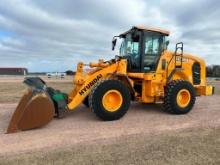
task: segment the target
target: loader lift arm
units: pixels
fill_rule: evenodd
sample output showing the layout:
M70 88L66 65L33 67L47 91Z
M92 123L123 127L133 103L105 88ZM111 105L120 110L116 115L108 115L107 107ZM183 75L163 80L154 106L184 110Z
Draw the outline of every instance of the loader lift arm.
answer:
M78 67L77 74L74 79L74 84L76 85L73 90L69 95L69 100L67 105L69 110L73 110L76 107L86 98L93 88L100 80L109 78L116 74L121 74L126 75L126 71L127 61L125 60L118 60L120 61L112 62L114 63L108 62L105 67L101 67L103 68L91 74L89 72L88 75L83 76L82 68L83 64L81 62ZM96 66L104 66L104 64L105 63L101 62L97 64L90 64L91 67Z

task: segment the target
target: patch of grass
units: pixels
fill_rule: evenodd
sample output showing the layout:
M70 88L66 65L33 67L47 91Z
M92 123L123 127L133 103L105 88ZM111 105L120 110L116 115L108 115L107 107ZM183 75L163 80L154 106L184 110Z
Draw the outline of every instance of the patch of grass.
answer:
M220 81L211 81L207 83L210 85L211 85L215 87L215 93L216 95L220 95Z
M0 82L0 103L15 103L19 101L25 91L27 87L27 86L20 82L8 82L6 83ZM53 87L53 88L61 90L62 92L69 93L72 89L72 82L48 82L47 85Z
M201 130L195 129L197 130L186 130L183 132L169 132L159 135L144 135L142 134L133 136L114 139L102 140L96 143L90 144L82 144L71 147L67 149L56 151L36 153L21 154L14 157L10 156L0 158L0 164L21 164L25 165L34 164L82 164L93 164L97 165L102 164L120 164L124 165L131 164L167 164L171 165L196 164L220 164L220 129L206 129Z
M3 83L5 82L0 82L0 103L14 103L18 102L21 97L25 91L27 87L22 83L20 82L11 82ZM68 94L72 89L73 88L73 84L72 84L71 80L67 82L48 82L47 85L53 87L54 89L58 89ZM207 84L215 86L215 94L219 95L220 93L220 81L211 81Z

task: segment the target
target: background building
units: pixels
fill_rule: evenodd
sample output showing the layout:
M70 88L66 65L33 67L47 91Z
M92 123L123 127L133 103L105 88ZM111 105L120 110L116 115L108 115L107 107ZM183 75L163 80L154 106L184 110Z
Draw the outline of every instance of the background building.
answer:
M67 70L65 73L67 74L65 75L75 75L75 72L71 70Z
M0 75L27 75L28 73L28 72L27 68L11 68L7 67L9 68L0 68Z

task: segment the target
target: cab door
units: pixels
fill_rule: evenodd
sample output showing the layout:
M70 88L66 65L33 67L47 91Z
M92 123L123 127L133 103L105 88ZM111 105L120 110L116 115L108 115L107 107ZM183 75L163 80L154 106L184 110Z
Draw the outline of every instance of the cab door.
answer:
M156 70L158 62L160 58L162 51L163 36L157 33L149 32L148 32L144 34L143 45L142 63L142 71L146 73L147 72L151 72Z
M164 37L159 33L150 32L146 32L144 35L143 39L142 60L142 72L146 74L144 74L144 79L142 82L142 101L146 103L150 103L155 102L155 96L158 97L163 93L163 88L162 83L157 83L162 80L162 75L161 73L157 73L156 71L160 58L163 48L162 49Z

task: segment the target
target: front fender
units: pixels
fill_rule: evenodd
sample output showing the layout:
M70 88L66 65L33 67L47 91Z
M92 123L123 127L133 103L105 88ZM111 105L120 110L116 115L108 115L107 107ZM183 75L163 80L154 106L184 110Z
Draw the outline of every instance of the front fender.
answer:
M113 73L117 71L117 67L118 65L119 64L115 63L94 73L90 75L87 75L88 77L82 85L77 87L77 85L69 95L69 104L68 102L67 106L69 110L73 110L75 108L88 96L91 91L96 85L99 81L103 79L108 78L109 73ZM75 94L74 96L72 95L73 93Z

